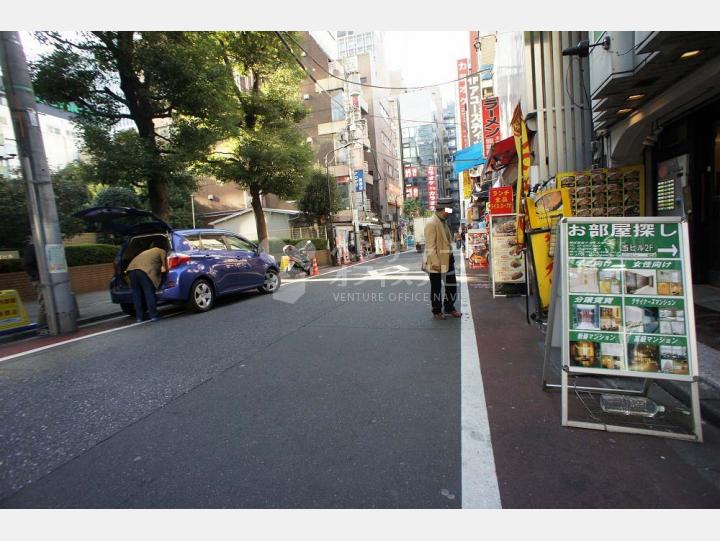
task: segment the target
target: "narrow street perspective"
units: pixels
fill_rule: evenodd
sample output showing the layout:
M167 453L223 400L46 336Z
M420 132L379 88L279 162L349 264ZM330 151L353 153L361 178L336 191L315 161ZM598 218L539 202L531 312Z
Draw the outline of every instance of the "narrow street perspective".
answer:
M265 30L2 30L0 38L0 515L27 510L274 510L269 522L284 523L281 510L331 510L349 531L362 519L341 515L352 510L446 510L443 516L479 518L477 535L493 537L483 518L501 516L517 525L546 530L518 510L717 510L720 502L720 38L717 31L457 30L273 30ZM606 531L609 521L584 515L592 535ZM566 531L572 514L551 517ZM396 537L386 530L363 538ZM412 516L395 513L417 529Z

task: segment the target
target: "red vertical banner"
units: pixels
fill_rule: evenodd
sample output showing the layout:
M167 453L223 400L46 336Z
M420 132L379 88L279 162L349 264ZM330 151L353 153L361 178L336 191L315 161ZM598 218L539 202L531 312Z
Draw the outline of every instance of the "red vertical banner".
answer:
M467 102L467 83L466 78L468 74L468 63L467 59L457 59L458 89L458 98L460 126L460 144L458 149L468 147L468 136L466 126Z
M488 152L492 145L501 140L500 125L500 118L499 99L496 97L490 97L482 100L484 149Z
M435 166L428 166L426 176L427 174L427 182L428 204L428 210L432 211L436 210L438 198L437 185L437 174Z

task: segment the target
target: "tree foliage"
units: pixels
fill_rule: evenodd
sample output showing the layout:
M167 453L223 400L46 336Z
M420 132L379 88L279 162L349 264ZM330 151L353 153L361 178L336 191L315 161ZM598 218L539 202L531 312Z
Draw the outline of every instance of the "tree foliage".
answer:
M410 199L405 199L403 206L403 215L409 217L419 217L425 215L426 211L425 209L424 202L417 198L412 198Z
M233 73L247 77L250 87L248 91L237 90L234 95L234 104L242 113L242 121L230 138L212 152L207 162L210 172L223 182L234 182L250 191L259 240L266 243L267 231L260 195L271 193L286 199L295 198L301 194L308 175L313 152L297 125L306 115L298 90L304 73L297 66L293 57L273 32L219 32L214 35L223 49L224 60Z
M94 176L103 183L135 186L144 192L154 212L166 220L170 215L170 187L177 184L193 185L187 172L188 165L203 158L211 146L226 136L239 121L240 109L232 102L236 87L219 42L212 32L95 31L75 33L70 37L57 32L41 32L39 37L54 48L33 66L34 88L39 97L51 103L76 103L82 111L76 120L82 131L86 151L91 156ZM136 130L117 130L122 120L131 120Z
M310 219L320 225L325 223L330 213L336 213L340 208L340 200L336 181L323 170L314 169L305 187L302 195L298 201L298 208Z
M140 199L136 193L130 188L123 186L111 186L100 189L95 196L92 203L93 206L126 207L130 207L141 208L141 204Z
M72 216L90 203L91 198L85 179L85 174L81 165L77 163L72 163L51 175L61 233L65 237L71 237L84 231L86 226L83 221ZM0 246L4 249L17 249L23 247L31 232L28 213L25 182L19 175L15 174L5 179L0 179L0 217Z

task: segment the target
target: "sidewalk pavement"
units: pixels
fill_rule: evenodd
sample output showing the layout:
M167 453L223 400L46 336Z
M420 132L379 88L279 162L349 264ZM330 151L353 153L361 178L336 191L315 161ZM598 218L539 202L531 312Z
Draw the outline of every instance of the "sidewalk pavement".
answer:
M620 433L561 426L561 397L559 392L542 390L544 335L537 325L527 325L525 318L525 299L521 297L492 298L490 289L468 277L468 288L476 336L496 470L503 508L654 508L716 508L720 499L720 479L717 475L720 444L720 431L703 412L703 445L666 438L625 435ZM598 401L579 391L568 395L570 419L603 422ZM668 406L668 414L652 423L662 429L677 419L687 425L686 410L659 385L651 385L650 397ZM630 418L621 424L643 427L643 421ZM613 381L598 378L591 386L611 385ZM556 369L551 371L550 383L558 382Z
M702 419L720 427L720 289L707 286L694 286L696 319L697 347L700 368L699 389ZM498 298L493 301L486 272L469 270L468 279L471 291L486 290L471 294L472 299L481 301L484 308L493 306L493 302L518 304L518 308L523 312L522 316L506 323L525 327L528 341L537 341L538 330L533 326L527 324L524 317L525 301L519 298ZM677 399L688 405L690 401L689 385L672 381L658 380L658 384ZM542 367L543 358L541 350L538 362ZM530 299L531 306L534 301Z

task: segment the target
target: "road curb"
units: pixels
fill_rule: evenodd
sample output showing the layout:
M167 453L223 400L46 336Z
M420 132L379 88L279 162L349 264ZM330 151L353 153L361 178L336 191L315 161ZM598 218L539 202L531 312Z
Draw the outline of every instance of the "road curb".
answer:
M31 329L33 330L22 331L5 335L0 337L0 345L31 338L39 337L37 329ZM78 326L82 326L103 321L125 315L123 311L119 311L81 319L78 320Z

